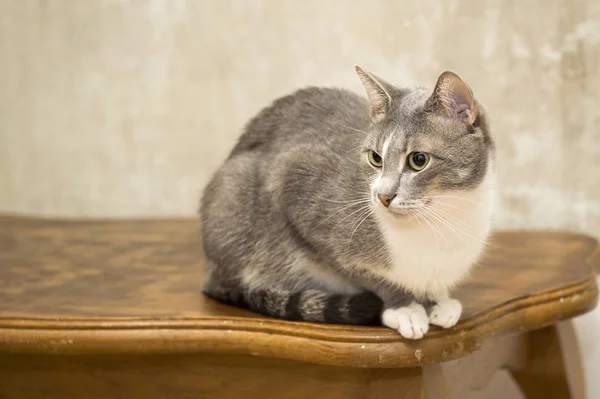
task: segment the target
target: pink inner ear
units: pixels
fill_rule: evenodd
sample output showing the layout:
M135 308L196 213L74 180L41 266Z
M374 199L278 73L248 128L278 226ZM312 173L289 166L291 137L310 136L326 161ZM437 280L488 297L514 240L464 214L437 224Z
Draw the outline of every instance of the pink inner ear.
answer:
M470 88L455 74L451 72L444 72L440 77L436 86L435 92L445 111L449 117L457 117L465 118L467 123L471 124L475 121L477 112L476 105Z
M470 124L472 124L475 122L476 116L476 112L473 110L468 108L463 111L462 111L458 114L467 120L465 121Z
M476 117L476 113L475 106L473 103L470 107L468 104L456 104L456 111L455 109L456 114L460 117L466 118L466 121L471 124L475 121Z

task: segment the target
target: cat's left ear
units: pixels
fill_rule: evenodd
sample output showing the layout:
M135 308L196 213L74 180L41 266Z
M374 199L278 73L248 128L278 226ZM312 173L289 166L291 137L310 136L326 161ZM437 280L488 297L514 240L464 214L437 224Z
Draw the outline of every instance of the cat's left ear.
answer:
M445 71L439 77L432 95L427 101L428 108L435 111L443 113L446 117L453 118L460 118L470 125L474 123L477 117L477 105L472 92L468 85L456 74L450 71Z
M357 65L355 67L356 72L362 83L366 91L368 98L370 115L375 122L382 120L391 108L392 102L392 98L391 93L393 88L390 84L379 78L365 71Z

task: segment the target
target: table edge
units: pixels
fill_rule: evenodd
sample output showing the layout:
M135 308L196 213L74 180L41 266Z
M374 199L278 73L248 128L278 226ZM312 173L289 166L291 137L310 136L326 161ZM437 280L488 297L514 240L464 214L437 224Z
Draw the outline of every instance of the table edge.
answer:
M217 320L180 320L177 324L169 320L120 320L89 322L70 320L34 320L0 319L0 353L25 354L104 355L191 354L209 353L245 355L298 361L335 366L366 367L409 367L427 363L452 360L462 357L482 346L490 338L539 328L580 315L594 308L598 300L598 288L595 276L576 285L503 304L485 313L462 322L450 330L433 330L421 341L406 341L393 331L382 328L366 328L350 327L345 335L332 335L331 326L278 321L244 323L238 319L225 322ZM533 307L541 311L532 313Z

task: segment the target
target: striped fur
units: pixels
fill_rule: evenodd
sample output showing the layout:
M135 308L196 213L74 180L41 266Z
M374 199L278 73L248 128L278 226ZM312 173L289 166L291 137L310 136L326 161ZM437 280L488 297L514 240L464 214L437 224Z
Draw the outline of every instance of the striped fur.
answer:
M297 292L293 292L278 290L254 290L250 292L237 285L226 288L222 286L207 288L203 291L207 296L224 303L248 309L272 317L293 321L322 322L332 324L367 325L380 325L380 317L383 307L383 301L376 295L367 291L352 295L332 294L316 290L309 290Z

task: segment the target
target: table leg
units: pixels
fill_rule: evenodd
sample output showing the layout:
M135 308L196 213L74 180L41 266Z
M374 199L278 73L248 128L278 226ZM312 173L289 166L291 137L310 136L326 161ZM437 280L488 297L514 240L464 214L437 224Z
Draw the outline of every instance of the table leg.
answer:
M512 374L525 396L529 399L541 398L546 399L585 399L584 377L580 353L572 321L566 321L558 324L528 333L527 341L528 345L527 361L523 368L511 370Z

